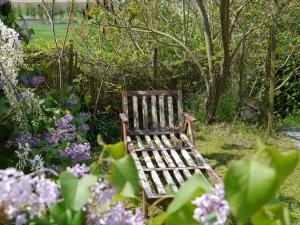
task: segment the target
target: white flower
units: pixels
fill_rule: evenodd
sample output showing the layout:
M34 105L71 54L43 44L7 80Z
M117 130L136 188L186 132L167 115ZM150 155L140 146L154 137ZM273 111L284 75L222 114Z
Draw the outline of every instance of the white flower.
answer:
M13 85L17 85L17 71L19 66L23 64L23 52L21 46L21 44L19 38L19 34L14 30L10 28L8 28L0 19L0 62L2 66L1 70L0 71L1 79L3 79L6 84L8 79Z

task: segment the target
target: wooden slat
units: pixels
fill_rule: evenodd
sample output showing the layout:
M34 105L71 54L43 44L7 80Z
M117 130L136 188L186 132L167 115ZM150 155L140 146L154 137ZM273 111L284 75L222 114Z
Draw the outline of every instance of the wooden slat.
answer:
M165 150L166 151L162 151L162 154L167 163L169 167L176 167L176 166L168 152ZM184 182L184 178L183 178L178 170L174 170L174 174L176 179L177 179L178 183L181 184ZM154 139L156 143L159 147L159 148L163 149L167 149L165 147L160 140L160 138L156 135L154 135ZM173 151L175 150L170 150ZM185 168L185 165L184 166Z
M163 90L148 90L146 91L128 91L126 92L128 96L153 96L153 95L155 96L162 95L166 96L171 95L175 96L179 93L178 92L177 90L167 90L169 91Z
M191 156L189 154L180 143L180 142L174 134L171 134L170 136L172 140L177 146L182 148L181 153L183 157L184 157L187 162L189 166L193 167L197 167L197 163L195 163ZM196 170L195 172L200 172L200 170Z
M173 147L171 148L156 148L156 151L166 151L166 150L168 151L172 150L181 151L183 149L187 150L191 150L191 148L187 147ZM136 149L131 150L135 152L148 151L154 151L150 148L143 148L145 149L138 148L134 148Z
M156 96L151 96L151 107L152 115L153 127L154 129L158 129L157 115Z
M166 192L160 179L156 171L151 171L151 176L156 186L157 190L160 195L165 195L166 193ZM154 164L153 164L149 155L148 152L144 152L146 151L142 152L142 155L148 168L155 168ZM142 141L139 136L135 136L136 139L140 148L144 148Z
M127 142L129 150L129 151L133 159L137 168L137 170L140 182L142 186L142 187L146 194L148 198L154 198L156 197L154 193L152 191L149 183L148 183L146 175L143 170L142 166L137 154L134 152L130 151L132 149L134 149L134 147L132 143L131 139L128 135L127 137Z
M164 96L160 95L162 96L159 96L159 104L160 120L160 126L161 128L165 128L165 116L164 101Z
M181 132L180 136L184 143L191 147L192 148L192 152L197 159L198 157L198 161L199 159L201 163L202 162L205 166L209 166L210 167L209 165L206 161L198 151L197 148L196 150L194 145L187 136L186 134L182 133Z
M173 101L172 96L168 96L168 114L169 126L170 128L174 128L174 123L173 108Z
M122 108L123 112L126 116L128 119L128 101L127 92L125 91L123 92L122 93Z
M180 91L178 91L177 100L178 113L179 127L181 127L182 129L183 125L183 112L182 97L182 92Z
M152 130L130 130L129 129L128 134L133 136L136 135L145 135L145 134L149 135L153 135L170 134L179 134L181 131L177 129L171 129L159 131L155 129L156 130L150 129Z
M185 163L182 160L178 154L177 151L173 150L170 151L170 152L176 163L179 167L186 167ZM168 139L165 135L162 135L161 137L166 146L171 148L173 147L169 140ZM190 177L192 176L189 170L183 170L184 173L186 177Z
M207 162L195 147L194 145L187 136L186 134L182 133L181 132L180 136L184 143L192 147L192 152L195 157L202 163L203 163L203 166L207 168L206 171L209 176L213 181L215 184L222 183L222 181L213 170Z
M143 96L142 99L142 105L143 121L143 126L144 130L148 130L148 111L147 100L147 96Z
M169 171L178 170L187 170L185 169L192 170L197 170L197 169L201 170L206 171L208 168L204 166L197 167L193 167L187 166L189 167L174 167L158 168L143 168L144 171L150 171L155 170L153 171L158 171L171 170Z
M145 138L148 144L153 151L153 154L155 159L157 163L160 168L166 168L166 166L160 155L158 151L155 150L155 147L151 140L150 136L146 135ZM167 182L170 186L172 188L173 192L177 192L178 190L178 189L174 181L173 180L172 176L170 175L169 171L163 171L164 178L165 178Z
M133 101L133 115L134 125L134 129L137 130L139 129L139 121L138 106L138 101L137 96L134 96L132 97Z

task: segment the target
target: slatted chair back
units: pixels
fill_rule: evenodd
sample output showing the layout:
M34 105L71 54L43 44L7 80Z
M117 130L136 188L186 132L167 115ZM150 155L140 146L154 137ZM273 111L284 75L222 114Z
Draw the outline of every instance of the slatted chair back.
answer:
M149 91L122 91L122 104L123 112L127 117L129 121L129 130L135 131L139 130L142 131L171 130L176 129L180 130L183 126L183 118L182 95L182 91L170 91L153 90Z

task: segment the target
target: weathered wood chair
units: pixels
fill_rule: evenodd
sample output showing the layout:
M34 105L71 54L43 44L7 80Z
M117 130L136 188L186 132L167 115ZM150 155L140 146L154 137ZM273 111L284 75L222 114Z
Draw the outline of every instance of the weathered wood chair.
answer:
M146 200L154 200L161 197L171 197L170 192L176 192L179 188L181 184L195 173L203 173L213 184L222 182L204 159L195 146L192 130L192 125L195 120L193 117L183 112L181 91L155 91L122 91L122 103L123 113L120 114L122 134L122 137L126 144L128 151L134 159L136 165L141 186L143 190L143 206L145 211L146 204Z

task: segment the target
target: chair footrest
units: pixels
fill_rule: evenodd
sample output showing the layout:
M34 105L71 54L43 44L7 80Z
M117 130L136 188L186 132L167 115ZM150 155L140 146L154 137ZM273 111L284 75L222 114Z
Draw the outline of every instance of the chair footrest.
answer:
M137 135L131 135L127 136L127 148L134 161L137 168L140 183L148 199L152 199L171 196L178 191L182 184L196 173L202 174L210 183L220 183L221 181L191 141L189 137L184 133L180 132L181 133L147 135L149 134Z

